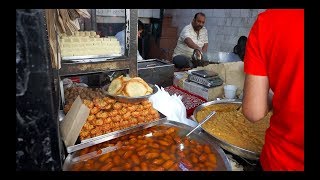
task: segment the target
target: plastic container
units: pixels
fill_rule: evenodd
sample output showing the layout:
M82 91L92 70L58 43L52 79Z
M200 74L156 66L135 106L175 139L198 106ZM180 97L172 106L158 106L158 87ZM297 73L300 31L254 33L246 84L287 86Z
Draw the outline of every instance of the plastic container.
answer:
M230 99L235 99L236 95L236 93L237 87L234 85L225 85L224 88L225 98Z

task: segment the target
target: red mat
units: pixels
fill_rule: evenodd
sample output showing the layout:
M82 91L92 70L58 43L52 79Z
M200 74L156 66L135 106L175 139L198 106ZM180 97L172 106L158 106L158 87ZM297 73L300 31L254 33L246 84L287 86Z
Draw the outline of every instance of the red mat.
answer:
M190 117L195 109L195 108L204 103L207 102L204 98L195 94L189 92L176 86L169 86L165 88L164 89L171 95L175 94L183 96L182 97L182 101L186 108L187 112L187 116Z

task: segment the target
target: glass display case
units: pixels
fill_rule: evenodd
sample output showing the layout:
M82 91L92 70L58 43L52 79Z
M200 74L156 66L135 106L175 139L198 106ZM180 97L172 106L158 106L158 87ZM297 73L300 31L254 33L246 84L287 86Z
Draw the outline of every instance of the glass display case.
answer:
M115 30L119 30L123 27L125 27L126 46L124 54L120 56L76 56L71 59L61 59L61 67L59 70L59 76L69 76L82 75L112 71L121 70L128 70L128 74L131 76L137 76L137 33L138 13L138 9L127 9L119 10L114 14L119 16L106 17L97 15L97 13L101 15L101 12L94 9L90 9L91 18L88 20L84 20L84 31L95 31L101 37L107 37L114 36L116 32ZM117 27L114 31L112 27ZM104 10L108 12L112 10ZM124 16L120 15L124 12ZM106 27L111 27L107 30Z

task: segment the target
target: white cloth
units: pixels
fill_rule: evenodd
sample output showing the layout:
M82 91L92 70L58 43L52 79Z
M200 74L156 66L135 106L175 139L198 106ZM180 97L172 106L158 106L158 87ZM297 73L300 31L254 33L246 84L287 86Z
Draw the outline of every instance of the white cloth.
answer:
M119 42L120 44L121 50L121 54L123 55L125 51L125 30L121 30L123 31L119 31L115 36ZM137 60L143 60L143 59L138 50L137 51Z
M124 54L125 46L125 30L121 30L123 31L119 31L115 36L118 41L119 41L121 49L121 54Z
M138 50L137 51L137 60L139 61L144 60L140 54Z
M204 47L202 46L206 43L208 43L208 35L207 30L205 27L201 28L199 32L199 37L193 28L192 24L190 23L189 25L185 26L181 32L177 42L177 45L174 50L173 57L174 57L177 55L185 55L189 57L191 57L193 53L194 49L191 48L187 46L187 45L184 41L187 37L191 38L193 42L199 46L200 47Z
M163 87L159 88L156 84L155 86L158 88L158 92L153 95L149 98L149 101L152 102L154 108L166 116L168 120L176 121L182 123L186 124L192 127L196 127L198 123L189 119L187 119L186 115L186 108L182 101L181 100L182 98L179 94L178 96L175 94L171 96L167 91L165 91Z

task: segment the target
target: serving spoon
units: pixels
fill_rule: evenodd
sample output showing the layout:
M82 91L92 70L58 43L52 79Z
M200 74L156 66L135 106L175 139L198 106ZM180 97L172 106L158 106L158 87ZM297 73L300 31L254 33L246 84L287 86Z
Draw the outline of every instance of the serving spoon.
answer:
M239 111L241 109L242 105L242 103L240 106L236 108L236 111Z
M198 128L213 116L216 112L217 111L213 111L200 122L202 123L200 123L185 136L187 137L194 131Z

